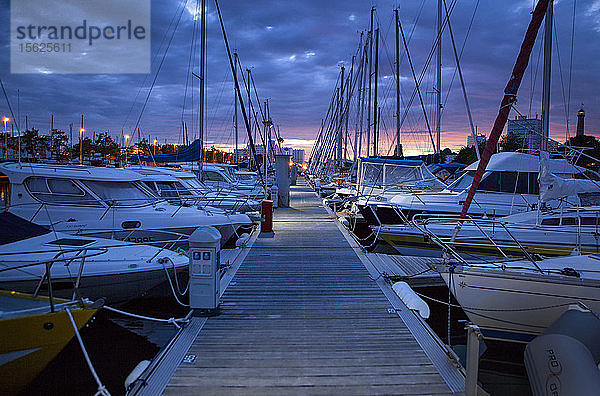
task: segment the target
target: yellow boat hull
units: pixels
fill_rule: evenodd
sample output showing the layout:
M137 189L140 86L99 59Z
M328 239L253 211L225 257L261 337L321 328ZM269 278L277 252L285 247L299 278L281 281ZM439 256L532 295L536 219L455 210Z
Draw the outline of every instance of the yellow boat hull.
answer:
M1 319L0 324L0 394L15 394L20 391L30 382L53 360L75 335L74 329L66 312L47 313ZM79 308L71 311L76 324L80 330L95 313L97 309Z

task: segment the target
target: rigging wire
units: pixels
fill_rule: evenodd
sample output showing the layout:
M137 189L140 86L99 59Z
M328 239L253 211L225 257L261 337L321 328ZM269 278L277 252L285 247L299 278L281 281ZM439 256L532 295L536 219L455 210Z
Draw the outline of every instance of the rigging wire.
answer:
M567 93L567 114L570 115L571 93L572 81L573 59L574 46L575 26L576 8L577 0L573 0L573 7L571 33L570 57L569 66L569 73ZM566 141L568 142L570 137L569 122L569 116L567 116L566 131Z
M174 22L181 7L181 12L179 18L180 19L182 14L186 7L188 0L181 0L177 7L175 12L168 25L162 37L158 48L153 57L152 64L156 62L163 46L167 36ZM151 74L146 74L143 82L138 89L131 106L123 123L122 129L125 129L130 116L134 108L138 98L145 86L147 81Z

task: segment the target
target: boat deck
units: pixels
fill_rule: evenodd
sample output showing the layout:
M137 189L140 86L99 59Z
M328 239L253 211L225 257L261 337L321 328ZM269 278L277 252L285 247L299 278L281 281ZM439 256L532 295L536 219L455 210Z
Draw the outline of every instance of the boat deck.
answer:
M155 394L162 392L175 395L196 394L445 394L461 393L464 388L464 375L449 358L438 339L423 321L405 307L383 278L376 279L377 270L368 263L335 219L321 205L320 199L304 184L292 188L290 208L278 208L275 214L273 234L261 234L246 253L241 255L223 281L228 285L222 296L221 316L208 318L194 318L172 341L136 393Z

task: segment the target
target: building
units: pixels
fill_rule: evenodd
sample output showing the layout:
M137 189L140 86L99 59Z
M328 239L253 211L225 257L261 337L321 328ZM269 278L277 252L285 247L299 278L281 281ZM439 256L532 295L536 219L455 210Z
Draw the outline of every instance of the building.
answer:
M294 149L290 147L281 147L281 153L284 154L289 155L294 163L303 163L305 156L305 150L301 149ZM247 160L252 156L252 152L249 146L239 149L234 150L234 155L241 161ZM264 145L260 144L255 145L256 154L261 157L265 154L265 149ZM273 147L276 147L276 142L272 141L271 143ZM277 153L279 154L279 149L277 149Z
M301 149L294 149L290 147L284 147L282 148L283 154L291 155L291 160L295 163L300 163L300 164L304 163L305 154L305 150Z
M474 138L473 134L468 134L467 139L466 147L473 147L475 144L475 137L476 139L478 144L485 144L487 140L485 135L481 134L477 134Z
M541 148L542 134L542 120L538 118L536 114L536 118L528 118L525 116L516 116L515 119L508 120L508 134L516 135L529 150L537 150Z
M295 163L304 163L305 155L305 150L303 149L294 149L292 158Z

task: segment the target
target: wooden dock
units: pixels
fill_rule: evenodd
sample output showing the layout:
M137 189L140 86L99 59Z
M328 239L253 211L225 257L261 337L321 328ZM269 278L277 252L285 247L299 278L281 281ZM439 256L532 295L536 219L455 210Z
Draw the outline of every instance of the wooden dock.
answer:
M464 390L464 374L449 357L441 342L422 320L404 306L384 280L374 278L375 271L349 242L340 225L321 205L320 199L304 184L292 189L291 208L278 208L275 214L273 235L260 235L248 251L234 264L225 280L227 287L222 296L222 315L208 319L195 317L171 342L134 392L139 394L250 394L456 394Z

